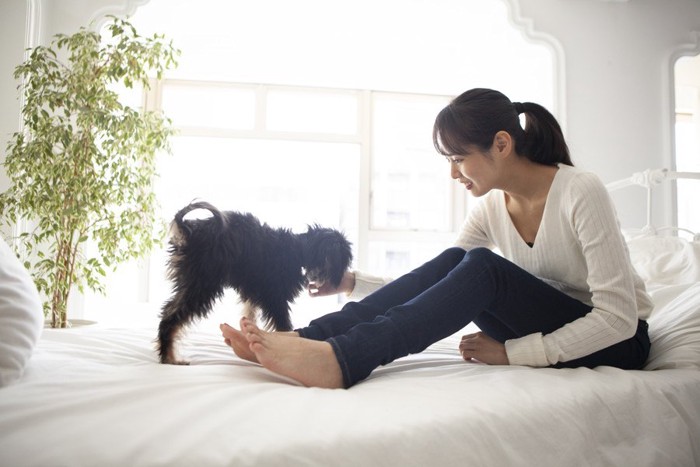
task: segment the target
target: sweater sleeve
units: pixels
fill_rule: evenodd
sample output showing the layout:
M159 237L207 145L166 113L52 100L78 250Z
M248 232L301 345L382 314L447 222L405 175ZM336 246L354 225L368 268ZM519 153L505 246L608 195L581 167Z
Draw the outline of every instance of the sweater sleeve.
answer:
M488 215L493 212L493 209L489 209L489 203L493 203L493 193L489 193L471 210L462 226L454 245L468 251L477 247L485 247L492 249L494 246L488 234Z
M506 342L506 349L510 363L533 366L546 366L579 358L613 345L634 335L637 325L638 314L633 271L611 200L602 182L593 174L583 173L569 185L564 205L569 211L571 226L581 249L587 270L587 284L590 291L593 308L588 314L546 335L536 333Z
M392 278L386 277L375 276L362 271L357 270L354 271L355 277L355 285L352 291L348 295L348 299L352 301L358 301L392 281Z

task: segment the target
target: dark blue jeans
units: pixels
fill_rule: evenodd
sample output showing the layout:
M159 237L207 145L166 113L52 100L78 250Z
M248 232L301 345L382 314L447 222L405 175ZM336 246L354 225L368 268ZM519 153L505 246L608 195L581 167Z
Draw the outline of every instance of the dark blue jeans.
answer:
M340 311L315 319L306 327L297 330L301 337L330 342L341 368L345 385L349 387L366 378L376 368L406 355L421 352L430 345L457 332L472 321L485 333L500 342L539 332L547 334L587 314L592 308L552 287L511 262L485 248L477 248L467 252L459 248L449 248L432 260L376 291L359 302L349 302ZM636 336L585 357L556 365L560 367L591 367L606 365L627 369L640 369L647 359L650 347L646 322L640 320Z

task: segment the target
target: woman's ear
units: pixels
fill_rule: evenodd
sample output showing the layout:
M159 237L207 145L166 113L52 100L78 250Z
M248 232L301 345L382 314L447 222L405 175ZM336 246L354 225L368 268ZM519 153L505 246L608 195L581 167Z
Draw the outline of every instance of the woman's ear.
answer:
M506 156L510 154L513 148L513 141L511 136L508 132L501 130L495 134L493 143L492 148L494 155L499 156Z

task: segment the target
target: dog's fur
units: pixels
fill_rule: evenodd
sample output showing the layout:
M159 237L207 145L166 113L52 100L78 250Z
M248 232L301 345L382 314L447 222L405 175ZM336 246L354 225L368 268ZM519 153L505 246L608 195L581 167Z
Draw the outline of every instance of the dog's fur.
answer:
M271 227L261 223L253 214L230 211L220 211L207 202L194 202L185 207L176 214L172 223L169 253L168 275L173 283L173 296L163 304L156 347L161 363L187 364L176 357L175 344L183 328L195 319L206 317L217 299L221 298L226 287L237 290L244 305L244 314L253 319L257 317L257 308L261 310L261 318L267 328L282 331L291 331L290 304L309 282L324 283L329 281L337 288L352 259L351 246L344 235L337 230L311 225L305 233L295 234L288 229ZM209 210L213 216L203 219L184 220L185 215L195 209Z

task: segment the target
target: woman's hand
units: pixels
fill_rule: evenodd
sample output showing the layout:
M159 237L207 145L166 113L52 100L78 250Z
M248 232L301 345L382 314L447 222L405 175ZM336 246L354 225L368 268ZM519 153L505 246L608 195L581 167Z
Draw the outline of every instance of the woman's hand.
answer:
M474 360L491 365L508 365L509 363L505 347L505 345L488 336L482 332L466 335L462 337L459 347L460 353L465 360Z
M355 287L355 276L354 272L346 271L338 287L337 288L328 282L324 283L319 286L314 282L310 282L308 286L309 294L312 297L316 297L332 295L342 293L350 294Z

